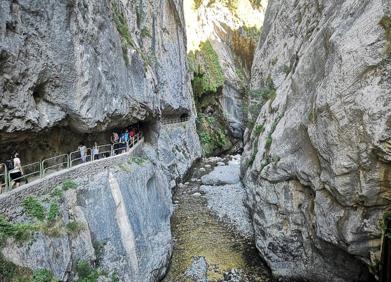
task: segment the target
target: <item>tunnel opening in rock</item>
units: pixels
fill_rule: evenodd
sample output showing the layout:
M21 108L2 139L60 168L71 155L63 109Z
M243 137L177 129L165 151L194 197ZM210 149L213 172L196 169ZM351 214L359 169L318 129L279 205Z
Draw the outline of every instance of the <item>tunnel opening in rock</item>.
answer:
M140 132L145 136L150 136L150 122L135 122L125 126L119 126L101 131L96 130L88 133L80 133L68 127L56 127L36 133L18 133L3 135L1 136L1 144L0 161L3 162L7 160L12 159L14 154L18 152L23 165L41 161L48 158L64 154L69 154L78 151L78 147L82 144L86 146L89 151L92 149L96 142L98 146L112 146L113 134L115 131L119 137L127 130L129 133L136 134Z

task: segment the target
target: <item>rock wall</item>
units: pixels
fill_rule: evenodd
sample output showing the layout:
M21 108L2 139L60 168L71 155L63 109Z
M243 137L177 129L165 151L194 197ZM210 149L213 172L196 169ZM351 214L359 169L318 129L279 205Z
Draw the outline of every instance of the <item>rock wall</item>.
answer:
M135 1L107 0L85 1L32 1L2 1L0 13L0 84L1 94L0 131L2 143L28 138L30 134L54 127L66 127L79 132L95 132L118 126L124 126L142 120L155 118L165 113L175 112L191 112L192 102L186 63L186 42L182 3L176 0L158 1Z
M378 269L382 234L381 222L384 211L390 209L391 129L390 62L389 43L391 2L378 0L347 1L294 1L274 0L269 3L260 42L255 55L251 79L252 101L258 103L254 127L246 129L242 170L244 183L248 192L248 203L251 209L256 236L256 246L276 276L304 279L312 281L368 281L370 277L369 270L375 274Z
M119 165L74 179L75 189L62 190L61 186L38 198L47 211L47 219L39 221L29 214L24 205L14 205L8 208L5 214L12 219L13 224L39 223L40 228L26 239L19 241L11 237L7 239L2 249L2 255L6 260L29 270L45 269L53 273L56 278L62 281L72 281L84 274L78 270L83 263L90 264L97 276L108 279L115 275L121 281L156 281L163 277L170 258L172 247L170 224L172 206L169 179L160 168L144 158L129 158ZM54 223L49 223L50 207L54 202L59 206L59 214ZM76 223L79 227L73 230L68 227L71 222ZM23 274L16 272L12 278ZM0 277L6 280L12 277L2 277L2 272Z
M200 43L209 41L213 49L216 53L223 73L222 81L217 85L222 88L215 94L218 98L218 103L222 109L222 113L227 122L230 135L236 139L241 140L243 136L245 126L244 125L243 100L245 95L245 90L249 77L251 62L246 65L242 58L245 52L249 48L251 59L254 51L251 47L258 41L258 34L253 38L245 31L248 29L258 30L261 28L267 1L258 1L257 5L253 4L254 1L245 0L233 1L201 1L185 0L184 4L188 42L188 52L196 52L200 50ZM241 48L236 48L241 44Z
M107 140L109 130L140 122L145 138L145 157L140 164L132 159L102 167L91 176L86 169L82 175L71 174L79 188L65 191L59 203L61 219L55 222L60 233L52 234L53 226L34 225L33 243L19 245L10 235L2 248L1 266L13 262L12 269L22 269L22 274L30 275L31 270L48 269L59 279L72 281L77 274L78 262L85 261L93 268L91 274L109 278L117 275L121 281L157 281L164 275L171 253L170 217L171 213L171 190L177 179L182 178L195 160L200 157L201 149L195 127L194 106L186 59L186 40L182 1L177 0L155 1L98 0L52 1L6 1L0 1L0 124L0 157L8 156L15 149L19 150L24 164L32 160L64 152L65 145L75 148L78 141ZM43 195L39 186L32 194L22 193L17 205L1 212L11 227L11 236L18 223L37 224L20 204L30 195L40 195L39 201L52 201L52 195ZM190 121L181 124L165 125L159 121L165 116L179 116L183 114L190 116ZM79 222L83 228L74 233L68 233L66 229L68 222ZM45 211L49 213L50 205L45 203ZM20 151L29 149L29 154ZM0 246L4 238L1 233Z

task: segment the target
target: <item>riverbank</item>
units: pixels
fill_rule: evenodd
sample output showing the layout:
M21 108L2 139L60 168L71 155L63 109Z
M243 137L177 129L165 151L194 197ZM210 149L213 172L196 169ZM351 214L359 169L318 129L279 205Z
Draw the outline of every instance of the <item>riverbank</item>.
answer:
M164 282L185 281L271 281L270 272L260 258L252 240L252 229L247 211L243 204L245 193L239 182L235 179L239 172L239 157L228 157L223 159L215 158L204 159L195 166L186 181L176 187L173 199L176 207L172 218L171 227L174 239L174 249L170 268Z

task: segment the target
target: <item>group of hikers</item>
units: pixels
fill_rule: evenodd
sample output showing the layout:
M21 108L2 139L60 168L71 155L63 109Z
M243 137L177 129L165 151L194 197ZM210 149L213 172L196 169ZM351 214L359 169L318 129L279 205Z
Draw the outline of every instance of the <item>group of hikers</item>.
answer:
M24 176L24 172L19 155L16 151L9 160L5 161L4 166L0 166L0 193L2 193L3 187L5 183L5 167L6 167L10 177L10 181L12 181L12 188L16 188L20 186L22 179L27 183L27 178L22 176ZM115 155L120 154L126 152L128 143L132 142L135 137L139 132L139 129L135 127L130 127L120 131L113 131L110 140L114 150L113 150ZM82 163L84 163L90 160L94 160L109 156L111 155L111 147L109 151L100 152L100 148L96 142L94 142L94 146L90 149L87 148L84 143L80 143L78 150L80 154L80 159Z
M110 140L114 150L114 154L117 154L125 152L127 147L127 143L132 141L138 133L139 131L136 127L131 127L123 130L119 133L116 131L112 132ZM100 152L100 148L96 142L94 142L94 146L90 149L87 148L83 142L81 142L78 148L80 154L80 158L83 163L87 162L91 158L94 160L111 155L107 152Z

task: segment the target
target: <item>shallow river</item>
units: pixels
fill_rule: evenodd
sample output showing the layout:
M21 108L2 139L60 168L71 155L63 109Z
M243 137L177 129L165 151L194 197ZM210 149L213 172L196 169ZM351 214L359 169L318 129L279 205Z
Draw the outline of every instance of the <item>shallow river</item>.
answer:
M224 274L232 269L239 270L241 272L239 281L271 281L269 271L258 255L252 240L240 236L233 228L219 221L208 209L204 195L199 196L201 184L199 180L202 175L209 172L211 168L206 168L206 171L201 172L200 168L205 167L205 163L202 162L194 167L193 171L188 180L187 185L177 187L174 196L174 201L176 208L172 220L172 232L175 241L172 260L170 268L164 282L183 281L194 281L184 275L187 269L191 266L193 257L201 256L205 258L208 265L207 272L208 281L227 281L228 279L224 279ZM211 163L212 169L216 163Z

